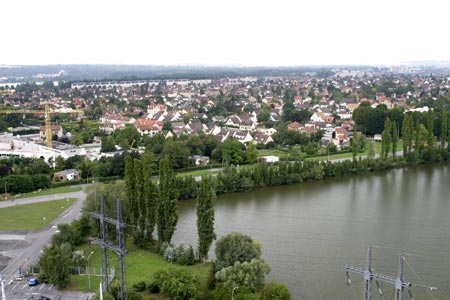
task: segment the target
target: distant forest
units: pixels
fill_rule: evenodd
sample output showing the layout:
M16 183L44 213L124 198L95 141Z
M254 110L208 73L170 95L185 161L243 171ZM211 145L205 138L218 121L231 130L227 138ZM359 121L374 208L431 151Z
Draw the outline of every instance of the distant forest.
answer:
M30 66L14 66L10 67L0 65L0 77L7 77L9 82L49 81L47 80L62 81L78 81L125 80L148 79L211 79L244 76L299 76L308 75L329 76L334 74L333 70L345 69L362 70L379 70L381 69L364 66L359 67L351 66L314 66L292 67L248 67L232 66L228 67L222 66L167 66L145 65L52 65ZM55 76L62 71L63 71L59 76Z

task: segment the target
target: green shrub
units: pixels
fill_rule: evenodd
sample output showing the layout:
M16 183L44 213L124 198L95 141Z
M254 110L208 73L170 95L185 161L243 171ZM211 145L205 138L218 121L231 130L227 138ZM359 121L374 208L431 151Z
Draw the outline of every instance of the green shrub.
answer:
M141 281L136 283L132 286L134 290L138 292L142 292L142 291L146 290L147 286L145 282L143 281Z
M160 289L157 283L153 282L152 282L147 285L147 290L151 293L156 294L154 293L159 293L160 291Z
M201 299L200 286L200 280L198 275L185 268L169 268L169 269L160 271L154 275L154 282L159 286L162 293L166 295L172 300Z
M231 295L233 294L233 299L236 300L258 300L258 294L253 292L248 289L244 287L237 287L234 292L234 294L232 289L228 288L221 284L218 284L216 289L210 293L211 297L207 299L222 300L227 300L231 299Z
M260 300L289 300L291 299L291 295L289 291L284 284L276 282L272 280L272 281L266 284L263 289L261 293Z
M192 246L186 247L182 244L177 247L164 242L161 246L160 253L167 261L181 265L192 265L196 262L194 250Z
M143 300L143 299L142 295L135 291L129 291L128 294L128 300Z

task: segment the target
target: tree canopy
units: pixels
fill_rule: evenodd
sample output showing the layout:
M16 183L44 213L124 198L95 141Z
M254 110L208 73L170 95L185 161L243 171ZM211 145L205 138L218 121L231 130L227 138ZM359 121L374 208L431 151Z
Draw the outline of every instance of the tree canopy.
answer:
M221 238L216 242L215 251L216 256L215 267L216 270L232 266L237 262L241 262L250 261L255 258L260 258L261 254L261 245L253 240L250 236L241 233L233 232Z

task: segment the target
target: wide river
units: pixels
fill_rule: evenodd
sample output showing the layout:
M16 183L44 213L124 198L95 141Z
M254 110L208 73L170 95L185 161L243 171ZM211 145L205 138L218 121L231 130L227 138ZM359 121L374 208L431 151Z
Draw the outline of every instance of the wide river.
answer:
M414 167L305 183L297 185L261 189L248 193L230 194L218 197L215 201L215 226L218 237L233 231L246 233L263 244L263 257L270 265L272 270L268 277L284 283L291 290L293 300L360 300L363 288L362 275L350 273L352 283L348 287L344 268L346 264L364 267L368 247L373 246L373 271L396 277L399 255L405 254L404 278L415 285L437 287L437 291L415 286L410 289L415 299L450 299L450 164ZM197 245L195 201L182 201L179 206L179 220L173 242ZM394 286L380 282L384 296L380 296L374 282L373 299L393 299ZM410 299L407 290L403 299ZM213 247L210 252L210 258L214 258Z

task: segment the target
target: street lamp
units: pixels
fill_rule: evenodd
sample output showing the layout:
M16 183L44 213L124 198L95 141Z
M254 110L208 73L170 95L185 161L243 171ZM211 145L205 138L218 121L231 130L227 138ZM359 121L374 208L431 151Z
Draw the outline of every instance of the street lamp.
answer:
M234 294L235 290L239 288L239 286L237 286L233 288L232 293L232 300L234 300Z
M4 284L5 280L4 281L2 275L0 275L0 283L1 287L2 299L5 300L6 300L5 288Z
M24 269L23 272L24 270L26 277L28 274L28 266L27 265L28 259L25 259L24 265Z
M92 184L94 191L94 203L96 203L96 191L95 180L92 180Z
M87 258L87 263L88 271L87 269L88 275L88 287L89 291L91 290L91 286L90 273L90 266L89 261L90 257L94 252L95 251L91 251Z

